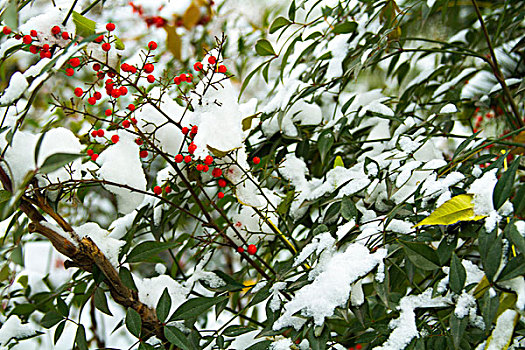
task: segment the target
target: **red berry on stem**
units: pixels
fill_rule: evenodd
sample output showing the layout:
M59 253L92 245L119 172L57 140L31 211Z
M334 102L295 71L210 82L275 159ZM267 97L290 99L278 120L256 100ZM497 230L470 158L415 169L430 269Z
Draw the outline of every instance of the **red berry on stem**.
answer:
M105 133L103 129L99 129L98 131L97 129L97 136L99 137L103 137Z
M209 155L205 157L204 163L207 165L211 165L213 162L213 157Z
M115 144L119 141L119 137L118 135L114 135L111 137L111 141Z
M185 82L186 80L186 74L183 73L179 75L179 79L180 77L181 82Z
M188 147L188 152L191 154L193 154L197 148L197 147L192 141Z
M174 78L174 82L176 85L180 85L181 81L180 77L176 77Z
M252 161L253 161L254 165L255 163L256 165L260 163L260 158L258 157L254 157Z
M192 126L191 130L191 134L197 134L198 130L198 126L197 125L193 125L195 126Z
M94 97L89 97L88 99L88 103L92 105L94 105L96 102L96 98Z
M83 93L83 92L82 88L78 87L74 89L74 93L77 97L81 97Z
M219 187L223 188L226 187L227 184L225 180L223 179L219 179L218 182Z
M105 75L105 73L100 71L98 72L97 73L97 78L101 80L104 79ZM100 67L99 68L100 70Z
M197 164L196 169L198 171L202 171L203 169L203 165L201 164Z
M105 115L107 116L111 116L113 112L112 111L111 109L106 109L105 111Z
M157 48L157 43L154 41L150 41L148 44L148 48L153 51L154 50L158 49Z
M176 163L180 163L184 160L184 156L181 154L177 154L175 157L175 161Z
M212 171L212 176L216 178L220 177L222 174L222 169L218 168L214 168Z
M251 244L249 246L248 244L247 252L251 255L255 255L257 251L257 247L255 245Z
M128 110L133 111L134 111L136 107L135 106L134 104L129 104L127 107Z
M109 31L111 31L115 30L115 24L113 23L107 23L106 25L106 29Z
M226 66L222 65L221 64L218 68L218 72L221 73L226 73L227 71L227 70Z
M24 44L30 44L32 43L32 39L31 36L27 35L25 35L22 40Z
M108 51L111 49L111 44L107 43L103 43L102 45L102 49L107 52Z
M224 198L224 193L223 192L219 192L218 194L218 198L220 199ZM245 250L241 247L238 247L244 250L243 251Z
M166 194L167 192L167 194L171 193L172 189L171 188L169 185L167 185L164 190Z
M93 130L92 132L91 130L91 136L93 137L97 137L97 130Z
M92 156L94 153L93 149L88 149L87 151L87 155Z
M128 92L128 90L125 86L121 86L119 89L121 96L125 96Z
M192 82L193 76L190 72L189 74L187 74L186 78L186 82Z
M97 91L95 92L94 92L93 96L96 100L100 100L102 97L101 93Z
M149 63L144 66L144 71L147 73L152 73L154 70L154 65L150 63Z
M239 253L243 253L244 252L244 248L240 246L238 247L237 248L237 252ZM222 193L221 191L219 194Z
M136 138L135 141L137 145L142 145L143 143L142 139L140 138Z
M60 33L61 31L60 27L58 26L53 26L51 30L51 33L54 35L56 35Z
M155 81L155 77L152 75L148 75L147 77L147 81L150 83L154 83Z
M65 71L67 76L73 76L74 74L74 70L71 68L67 68Z
M30 34L32 37L37 37L37 35L38 35L36 30L32 30L31 29Z
M162 194L162 188L159 186L155 186L153 190L156 195L158 195Z
M49 51L45 51L44 53L44 57L47 58L51 58L52 56L51 52Z
M68 32L62 32L61 37L62 35L62 39L67 40L70 38L70 37Z
M192 159L191 156L188 155L184 157L184 162L186 163L190 163Z
M137 124L137 120L134 118L132 118L130 119L132 124Z
M69 60L69 64L73 67L78 67L80 64L80 59L76 57L73 58Z
M183 127L181 130L184 135L187 135L189 131L189 128L187 127Z
M98 157L98 154L94 154L91 156L91 160L93 161L96 161Z
M214 64L216 63L216 58L214 56L210 56L208 59L208 63L213 65Z
M148 155L148 151L146 150L141 150L139 154L141 158L146 158Z
M120 97L121 93L120 94L120 90L116 89L113 89L111 93L111 96L114 98L116 98Z
M204 172L208 172L209 168L209 166L208 165L204 165L203 168L202 172L203 171Z
M47 44L45 44L42 46L42 50L44 51L48 51L50 48L51 47Z
M125 128L129 128L130 126L130 121L126 120L125 119L122 123L122 126Z
M362 345L361 344L357 344L355 347L356 350L361 350L362 349Z
M4 26L2 30L3 34L5 35L9 35L11 32L11 28L7 26Z
M101 35L99 36L93 40L97 43L101 43L103 41L104 37L104 35Z
M32 54L37 54L39 50L39 48L37 46L33 45L31 45L29 49Z

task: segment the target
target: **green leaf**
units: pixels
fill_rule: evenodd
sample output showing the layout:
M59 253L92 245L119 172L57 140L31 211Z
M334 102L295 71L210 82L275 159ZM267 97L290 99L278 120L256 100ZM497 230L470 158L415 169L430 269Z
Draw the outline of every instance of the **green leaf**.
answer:
M519 157L513 161L508 170L504 172L496 184L493 193L493 203L496 210L500 208L509 197L510 197L514 183L515 176L520 162L520 157Z
M78 347L79 350L88 350L88 347L86 337L85 330L84 326L80 324L77 329L76 335L75 338L75 342Z
M179 307L170 318L170 321L185 320L196 318L200 315L204 314L206 310L228 298L228 296L222 296L218 297L201 297L188 300L181 305Z
M451 333L453 341L454 346L456 349L460 349L460 344L467 325L468 323L468 317L464 317L460 319L455 316L455 314L452 314L450 318L450 323Z
M128 308L126 315L125 321L126 327L130 332L133 335L138 338L140 337L142 323L141 318L137 311L131 308Z
M166 287L163 291L163 292L157 304L156 309L156 313L158 318L160 322L163 322L168 318L172 303L171 298L168 292L168 288Z
M125 267L121 267L119 270L119 276L125 286L136 291L137 291L137 289L130 271Z
M233 325L228 327L223 331L222 335L229 337L235 337L246 333L252 331L256 330L256 328L247 326L235 325Z
M164 329L164 334L167 340L172 344L184 350L191 349L192 349L191 343L189 341L187 336L183 333L177 327L171 326L165 326Z
M518 190L512 201L514 207L514 211L515 215L521 217L525 216L525 184L524 182Z
M320 153L321 157L321 163L324 163L326 155L328 154L335 141L334 137L331 130L324 130L319 136L318 142L317 143L317 147Z
M281 28L290 24L292 23L287 19L281 16L275 19L270 26L269 31L270 35L274 33Z
M102 312L110 316L113 316L110 310L109 309L105 293L104 292L100 287L95 288L94 297L94 301L95 307L101 311Z
M499 268L501 262L502 248L502 236L497 234L495 229L493 232L486 234L488 233L481 232L478 237L480 255L482 264L486 275L489 281L492 282L494 277L496 273Z
M7 201L11 198L12 194L11 192L4 190L0 190L0 203L3 203Z
M54 310L50 310L52 311L47 312L41 320L40 322L43 327L48 329L52 327L64 319L64 318L61 314Z
M296 6L295 1L296 0L293 0L290 5L290 6L288 10L288 17L289 17L291 21L295 21Z
M462 221L475 221L484 218L484 216L478 216L474 215L474 206L472 202L473 194L463 194L454 197L444 203L440 206L426 218L414 226L415 227L426 225L450 225Z
M85 37L95 34L96 30L96 22L93 21L85 17L79 13L75 11L73 11L72 16L72 18L76 28L76 34Z
M264 39L259 39L255 45L255 49L258 55L261 56L276 56L276 54L271 44L268 40Z
M65 317L68 317L69 315L69 307L61 297L57 297L56 301L57 303L57 308L60 313Z
M132 263L148 261L153 257L156 256L161 252L181 245L176 242L163 242L151 241L147 241L139 244L129 253L125 262Z
M404 241L399 241L404 248L408 258L415 266L424 270L432 270L439 269L439 259L435 251L427 245L423 243L408 242Z
M499 275L497 279L498 282L502 282L521 276L525 276L525 262L524 255L520 254L509 261L505 266Z
M39 169L39 173L44 174L50 173L79 158L83 155L79 154L61 153L56 153L47 157Z
M270 290L271 286L269 283L262 288L258 291L255 294L250 302L247 307L253 306L267 299L270 295L271 294L269 290Z
M60 338L62 334L65 327L67 321L65 320L58 324L58 325L56 329L55 328L54 339L54 345L56 345L56 344Z
M513 221L506 226L504 233L507 238L512 242L521 254L525 255L525 239L517 229Z
M10 0L4 8L4 10L1 17L2 21L5 25L10 27L12 30L16 31L18 27L18 1L16 0Z
M350 196L343 196L341 203L341 207L340 212L344 219L348 221L350 221L357 218L357 216L358 212L356 207L355 204Z
M264 340L266 341L259 342L250 346L245 350L267 350L272 342L273 341L268 340Z
M240 101L242 95L248 84L253 77L266 63L267 62L264 62L261 64L247 75L244 79L241 88L239 95L238 101Z
M338 24L333 27L335 28L331 31L336 34L342 34L351 33L355 31L359 25L355 22L344 22Z
M452 256L450 268L449 283L451 290L459 295L464 286L466 278L466 271L460 260L454 252Z
M485 293L482 298L480 303L481 313L486 326L486 329L490 329L490 326L494 320L496 316L499 306L499 299L497 295L491 298L490 293Z

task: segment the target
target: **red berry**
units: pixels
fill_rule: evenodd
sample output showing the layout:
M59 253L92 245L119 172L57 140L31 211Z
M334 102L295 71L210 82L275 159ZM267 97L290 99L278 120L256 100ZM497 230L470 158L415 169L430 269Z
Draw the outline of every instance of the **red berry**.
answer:
M184 156L181 154L177 154L175 157L175 161L176 163L180 163L184 160Z
M176 85L180 85L181 81L180 77L176 77L174 78L174 82Z
M51 30L51 33L54 35L56 35L60 33L61 31L60 27L58 26L53 26Z
M113 98L117 98L120 97L121 94L119 89L113 89L111 93L111 95Z
M183 73L179 75L180 80L181 82L185 82L186 80L186 74Z
M125 119L122 123L122 126L125 128L129 128L130 126L130 121L126 120Z
M187 127L183 127L181 130L184 135L187 135L189 131L189 128Z
M107 116L111 116L113 112L112 111L111 109L106 109L105 111L105 115Z
M31 29L30 34L32 37L37 37L37 35L38 35L36 30L32 30Z
M153 190L156 195L158 195L162 194L162 188L159 186L155 186Z
M51 47L47 44L45 44L42 46L42 50L44 51L48 51L50 48Z
M99 36L93 40L97 43L101 43L103 41L104 37L104 35L101 35Z
M112 85L114 84L113 80L109 78L109 80L108 78L105 82L105 85Z
M93 137L97 137L97 130L93 130L92 132L91 130L91 136Z
M198 171L202 171L203 169L203 165L201 164L197 164L196 169Z
M83 93L83 92L82 88L78 87L74 89L74 93L77 97L81 97Z
M95 153L94 152L93 149L88 149L87 152L88 155L91 156Z
M222 169L218 168L214 168L212 171L212 176L216 178L220 177L222 174Z
M137 72L137 68L134 66L130 66L129 70L130 70L131 73L135 74Z
M198 130L198 126L197 125L193 125L195 126L192 126L191 130L191 134L197 134Z
M361 350L362 349L362 345L361 344L357 344L355 347L356 350Z
M213 157L209 155L205 157L204 163L207 165L211 165L213 162Z
M148 155L148 151L146 150L141 150L139 154L141 158L146 158Z
M129 70L130 65L126 63L123 63L121 66L121 70L125 72L128 72Z
M23 40L22 38L24 44L30 44L32 43L32 39L31 36L27 35L23 36Z
M192 82L193 76L191 73L188 73L186 76L186 82Z
M106 25L106 29L109 31L111 31L115 30L115 24L113 23L107 23Z
M99 137L103 137L105 133L103 129L99 129L98 131L97 129L97 136Z
M67 32L62 32L61 37L62 35L62 39L67 40L70 38L69 35L69 33Z
M139 144L139 146L143 144L143 142L141 138L136 138L135 141L138 146Z
M96 102L96 98L94 97L89 97L88 99L88 103L92 105L94 105Z
M157 48L157 43L154 41L150 41L148 44L148 48L153 51L154 50L158 49Z
M33 45L31 45L29 49L32 54L37 54L39 50L39 48L37 46Z
M125 86L121 86L119 89L121 96L125 96L128 92L128 90Z
M204 165L203 168L202 172L203 171L204 172L208 172L209 168L209 166L208 165Z
M101 46L104 51L108 52L111 48L111 44L109 43L103 43L102 46Z
M97 154L93 154L92 156L91 154L91 159L92 161L96 161L99 155Z
M226 73L227 71L227 70L226 66L222 65L221 64L218 68L218 72L221 73Z
M244 248L240 246L238 248L237 246L237 251L238 253L242 253L244 252ZM220 192L219 195L223 193L221 192ZM221 198L220 195L219 198ZM224 197L224 194L223 195Z
M101 80L104 79L105 75L105 73L100 71L98 72L97 73L97 78ZM100 67L99 68L100 70Z
M184 157L184 162L186 163L190 163L192 160L191 156L188 155Z
M80 64L80 59L76 57L74 58L73 58L69 60L69 64L73 67L78 67Z
M144 66L144 71L149 74L150 72L151 74L154 70L154 65L150 63L149 63Z
M203 68L203 66L201 62L196 62L193 67L195 71L201 71Z
M129 104L127 107L128 110L133 111L135 110L135 105L133 104Z
M251 255L255 255L257 251L257 247L255 245L251 244L249 246L248 244L247 252Z
M49 51L45 51L44 53L44 57L47 58L51 58L52 56L51 52Z
M197 147L192 141L188 147L188 152L191 154L193 154L197 148Z
M114 135L111 137L111 141L115 144L119 141L119 137L118 135Z
M74 74L74 70L71 68L67 68L65 71L67 76L73 76Z
M171 193L172 189L171 188L169 185L167 185L164 190L166 194L167 192L167 194Z
M135 118L131 118L131 123L133 124L137 124L137 120Z
M218 182L219 187L223 188L226 187L227 184L225 180L223 179L219 179Z
M96 91L97 92L94 92L93 96L96 100L100 100L102 98L102 94L100 92Z
M210 56L208 59L208 63L213 65L214 64L216 63L216 58L214 56Z
M260 163L260 158L258 157L254 157L252 161L253 161L254 165L255 163L256 165Z
M155 77L152 75L148 75L147 77L147 81L150 83L154 83L155 81Z
M4 26L2 30L3 34L5 35L9 35L11 32L11 28L7 26Z

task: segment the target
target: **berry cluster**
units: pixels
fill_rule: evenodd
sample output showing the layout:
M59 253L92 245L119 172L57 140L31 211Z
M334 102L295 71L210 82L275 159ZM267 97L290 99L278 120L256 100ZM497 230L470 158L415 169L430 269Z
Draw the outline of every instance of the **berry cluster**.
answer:
M5 25L2 29L2 33L5 35L9 35L13 34L15 39L22 40L23 44L26 45L28 50L33 54L39 54L40 58L51 58L53 54L53 48L48 44L37 45L48 38L44 37L45 33L40 33L33 29L28 34L20 33L13 33L12 29ZM50 30L51 35L56 39L69 40L71 39L69 33L62 30L59 26L55 25ZM69 76L73 75L72 69L65 71Z
M257 247L253 244L249 244L247 247L246 251L251 255L255 255L257 251ZM241 246L238 246L236 250L237 250L238 253L242 253L246 250Z

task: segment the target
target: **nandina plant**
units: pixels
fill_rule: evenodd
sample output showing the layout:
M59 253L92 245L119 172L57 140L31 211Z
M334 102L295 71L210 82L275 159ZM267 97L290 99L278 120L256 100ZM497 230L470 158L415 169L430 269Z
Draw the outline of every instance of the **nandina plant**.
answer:
M125 5L94 2L84 7L34 3L42 14L33 18L27 3L6 2L3 9L0 48L5 89L0 96L1 127L0 208L2 227L0 344L7 347L147 349L502 349L523 347L525 295L525 191L522 155L524 150L522 20L525 5L517 2L453 3L446 1L305 1L248 3L229 1L193 1L133 2Z

